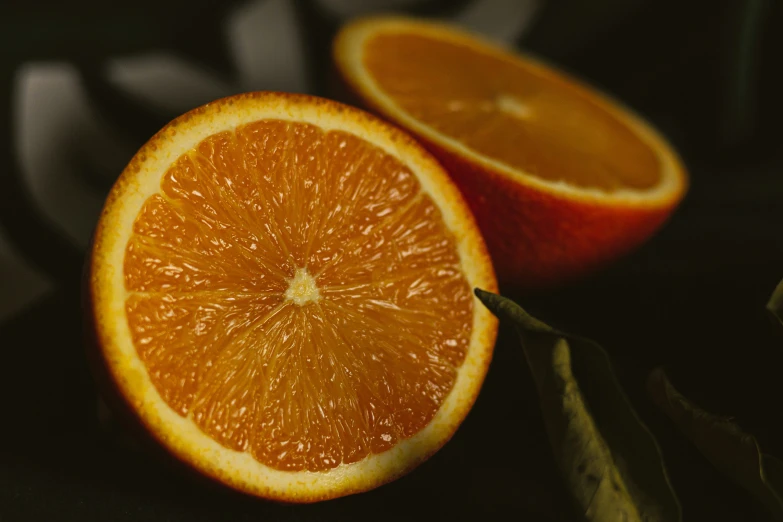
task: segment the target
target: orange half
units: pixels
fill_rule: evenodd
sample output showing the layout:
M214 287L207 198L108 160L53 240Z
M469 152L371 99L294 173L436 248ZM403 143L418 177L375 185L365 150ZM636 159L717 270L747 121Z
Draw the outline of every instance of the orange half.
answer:
M441 161L463 192L479 223L502 281L530 287L547 286L584 274L640 244L658 228L686 192L687 178L679 158L662 137L638 116L595 90L529 56L511 51L456 27L404 18L380 17L354 20L341 29L334 43L334 57L339 75L354 101L411 132Z
M96 230L89 272L90 311L103 378L147 431L169 451L204 474L240 490L268 498L297 502L315 501L370 489L406 473L446 443L466 416L479 391L490 360L496 332L496 320L473 298L472 287L497 288L483 240L465 203L439 164L408 136L361 111L320 98L276 93L254 93L218 100L174 120L151 139L134 157L111 191Z

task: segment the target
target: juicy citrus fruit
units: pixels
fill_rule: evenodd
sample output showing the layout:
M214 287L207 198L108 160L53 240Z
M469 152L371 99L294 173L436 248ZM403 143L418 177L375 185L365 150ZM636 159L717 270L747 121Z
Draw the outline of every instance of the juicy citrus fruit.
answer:
M528 287L553 285L587 273L626 252L644 241L665 221L686 191L687 177L679 159L668 144L643 121L604 96L529 57L516 54L449 26L400 18L368 18L350 23L339 32L333 47L338 74L351 99L411 132L438 158L462 190L485 236L500 281Z
M176 119L150 140L134 157L111 191L95 233L89 273L89 294L99 356L109 381L141 424L172 453L201 472L238 489L264 497L295 502L315 501L373 488L413 468L448 441L474 402L488 367L496 333L496 321L472 296L472 287L497 288L483 241L462 197L437 162L407 135L359 110L314 97L273 93L255 93L218 100Z

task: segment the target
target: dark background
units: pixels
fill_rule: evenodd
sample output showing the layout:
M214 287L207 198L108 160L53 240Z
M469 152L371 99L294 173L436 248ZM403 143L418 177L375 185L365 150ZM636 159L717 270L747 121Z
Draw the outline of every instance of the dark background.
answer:
M459 21L495 38L537 54L609 92L652 121L680 151L691 174L691 192L671 220L651 242L598 275L562 289L515 297L532 313L564 329L595 338L606 348L635 407L657 436L687 520L766 520L747 493L725 482L654 407L643 392L649 369L664 364L677 387L705 408L734 417L768 452L783 458L783 431L779 423L783 341L764 312L764 304L783 273L783 157L781 143L783 38L783 7L773 0L691 1L529 1L527 11L513 1L461 1L331 2L324 0L229 2L140 2L4 2L0 8L0 393L0 521L49 520L225 520L472 519L484 515L525 520L572 520L549 448L528 371L515 338L503 331L484 389L473 411L449 445L404 479L368 493L311 506L279 506L189 481L124 441L115 426L99 421L96 394L83 356L79 282L86 241L103 197L133 152L169 119L218 95L252 89L282 89L324 94L329 39L343 19L376 6ZM194 78L178 72L165 101L139 95L118 79L113 59L164 51L203 75ZM296 49L272 50L261 56L268 69L248 72L225 34L239 26L260 42L298 42ZM528 17L515 26L511 16ZM280 32L295 26L293 37Z

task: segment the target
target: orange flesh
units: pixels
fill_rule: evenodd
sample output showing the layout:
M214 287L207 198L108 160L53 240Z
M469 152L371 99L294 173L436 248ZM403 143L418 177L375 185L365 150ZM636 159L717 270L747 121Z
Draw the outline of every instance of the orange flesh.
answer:
M467 351L472 325L472 298L453 239L432 200L422 190L414 174L397 159L354 135L301 123L264 120L211 136L177 160L162 178L160 194L150 197L137 217L125 255L126 312L135 347L161 397L176 412L191 419L205 433L225 447L250 453L257 461L276 469L322 471L384 451L421 430L433 417L453 385Z
M647 189L656 186L660 177L659 161L650 149L619 120L606 111L598 100L587 91L566 80L537 71L511 55L504 59L468 46L413 33L390 32L373 35L365 44L363 65L380 88L404 111L417 120L481 154L548 181L564 181L572 185L609 191L625 188Z

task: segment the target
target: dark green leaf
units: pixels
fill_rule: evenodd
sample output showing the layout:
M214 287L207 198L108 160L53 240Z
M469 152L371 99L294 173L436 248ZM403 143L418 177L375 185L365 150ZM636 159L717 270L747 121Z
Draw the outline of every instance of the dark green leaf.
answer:
M608 357L601 347L591 341L558 331L528 314L514 302L495 294L476 289L475 294L500 320L516 326L538 391L544 420L557 463L577 504L587 520L599 522L608 521L681 521L681 509L669 482L659 449L652 435L636 414L615 377Z
M716 416L701 409L691 403L681 394L670 383L662 369L658 368L651 373L648 382L648 390L653 400L693 443L711 464L733 482L749 491L765 505L778 521L783 521L783 488L783 463L772 457L761 453L755 437L744 432L730 419Z
M781 281L776 288L771 297L767 305L768 310L775 318L780 325L783 326L783 281Z

